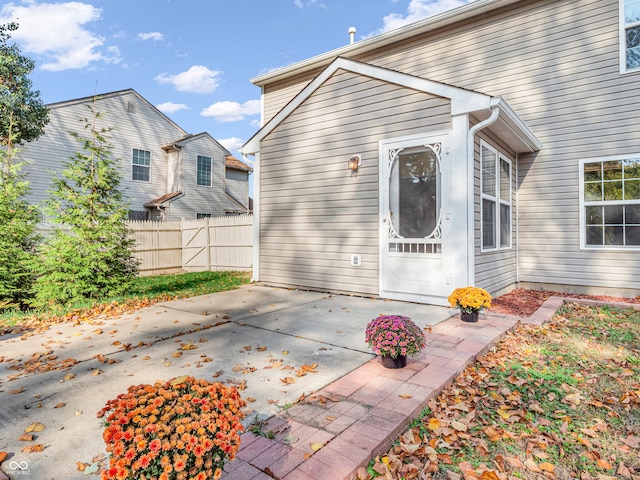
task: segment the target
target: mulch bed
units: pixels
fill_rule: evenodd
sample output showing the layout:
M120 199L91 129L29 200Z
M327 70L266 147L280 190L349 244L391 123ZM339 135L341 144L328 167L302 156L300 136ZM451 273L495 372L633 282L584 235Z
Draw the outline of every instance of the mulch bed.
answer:
M549 297L556 296L570 298L588 299L609 302L622 302L640 304L640 297L632 298L627 298L607 296L575 294L547 291L516 289L504 295L497 297L492 300L492 305L489 310L493 312L513 315L518 316L531 316Z

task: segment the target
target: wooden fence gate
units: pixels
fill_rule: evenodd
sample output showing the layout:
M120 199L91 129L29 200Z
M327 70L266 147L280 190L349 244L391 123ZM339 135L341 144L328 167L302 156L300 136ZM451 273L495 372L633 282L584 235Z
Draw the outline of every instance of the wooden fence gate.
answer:
M139 276L146 276L180 272L233 270L248 271L252 269L252 235L253 219L252 215L214 217L201 219L163 222L147 221L129 221L128 225L136 242L133 253L139 261Z

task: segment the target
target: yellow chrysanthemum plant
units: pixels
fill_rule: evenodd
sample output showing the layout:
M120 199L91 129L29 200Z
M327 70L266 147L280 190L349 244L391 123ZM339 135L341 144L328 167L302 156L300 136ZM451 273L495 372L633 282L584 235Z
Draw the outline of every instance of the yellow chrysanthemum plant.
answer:
M448 300L450 305L455 308L459 308L463 313L471 313L478 312L491 307L491 303L492 297L487 291L481 288L472 286L463 287L457 288L449 295Z

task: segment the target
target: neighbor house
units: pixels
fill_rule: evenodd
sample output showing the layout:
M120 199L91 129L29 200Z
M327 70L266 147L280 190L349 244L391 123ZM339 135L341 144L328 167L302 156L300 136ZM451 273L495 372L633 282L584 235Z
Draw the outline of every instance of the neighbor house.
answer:
M517 287L636 296L640 288L640 0L476 0L463 6L381 35L368 38L252 79L262 90L263 126L243 147L243 155L255 157L254 189L255 215L254 279L264 283L442 304L454 288L472 284L496 295Z
M253 169L234 157L208 133L189 134L132 89L50 104L50 120L42 137L35 141L21 146L19 157L28 163L23 170L30 184L31 191L27 199L30 203L41 204L49 195L53 176L60 176L63 162L82 149L82 144L70 135L70 130L84 137L88 134L83 119L91 116L90 106L101 115L96 128L112 129L107 134L113 158L118 160L122 175L121 188L130 207L130 218L140 220L176 220L249 213L249 175Z

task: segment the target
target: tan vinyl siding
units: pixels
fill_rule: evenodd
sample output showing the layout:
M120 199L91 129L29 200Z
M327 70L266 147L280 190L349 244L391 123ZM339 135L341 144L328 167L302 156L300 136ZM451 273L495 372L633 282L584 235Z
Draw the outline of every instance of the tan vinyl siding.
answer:
M310 75L297 76L293 78L289 79L285 82L281 82L271 85L265 86L263 93L264 101L264 108L263 125L265 124L283 108L299 91L303 89L306 85L318 72L314 72L314 74Z
M640 288L640 269L634 267L640 260L640 251L580 250L578 179L579 159L637 153L640 149L640 139L637 126L640 122L640 72L619 75L619 0L547 0L542 1L521 1L505 9L497 9L474 22L469 21L351 58L387 68L504 98L531 129L544 146L540 152L518 158L518 186L519 240L518 261L519 281L594 286ZM482 257L476 264L479 281L489 286L491 265ZM269 104L278 97L272 90L265 100L270 111L277 110L286 100L280 97L278 106Z
M475 274L475 285L485 289L493 295L507 290L516 285L517 281L517 255L516 214L517 207L516 198L516 177L515 156L498 138L489 134L487 130L482 130L478 136L494 148L503 156L511 161L512 175L512 193L511 218L512 248L481 252L481 205L480 141L476 141L474 145L474 237Z
M266 283L369 294L378 294L378 161L378 143L380 139L398 137L428 130L450 129L449 101L354 74L339 71L263 140L261 148L260 208L260 280ZM347 170L348 158L354 154L361 154L364 160L356 175ZM353 268L350 264L351 254L362 254L362 266Z

